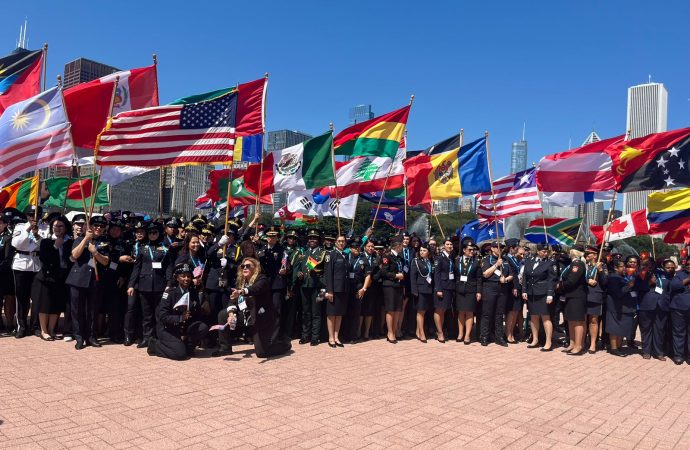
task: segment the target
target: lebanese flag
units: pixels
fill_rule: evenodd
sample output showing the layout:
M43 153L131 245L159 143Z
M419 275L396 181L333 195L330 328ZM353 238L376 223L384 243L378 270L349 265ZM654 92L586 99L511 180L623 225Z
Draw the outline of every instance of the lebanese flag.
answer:
M604 150L608 147L618 143L626 137L622 135L590 144L569 151L548 155L541 159L538 167L536 179L539 190L543 192L594 192L615 190L616 182L612 169L613 163L611 157Z
M159 105L156 65L133 69L114 73L89 82L80 84L64 91L65 104L72 127L72 136L76 147L94 150L97 136L103 130L110 115L110 107L116 77L120 76L113 106L112 116L124 111L135 110Z
M649 225L647 219L647 210L643 209L623 216L611 222L608 229L607 241L614 241L640 235L646 235L650 234ZM607 227L593 225L589 227L599 246L604 241L604 237Z
M400 144L395 159L387 157L364 156L356 157L344 163L336 163L338 194L341 198L357 194L375 192L385 190L401 189L404 185L404 169L403 162L406 152L404 140Z
M32 64L24 69L18 77L12 81L12 76L0 78L0 115L11 105L35 96L39 94L41 89L40 83L43 64L43 51L39 50L40 54ZM4 68L0 64L0 75L9 75L2 72L11 68ZM4 88L9 85L6 90Z

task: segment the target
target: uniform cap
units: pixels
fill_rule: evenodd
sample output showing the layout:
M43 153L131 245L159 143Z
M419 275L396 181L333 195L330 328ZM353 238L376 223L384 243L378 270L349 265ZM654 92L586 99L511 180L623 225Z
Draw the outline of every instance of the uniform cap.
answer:
M180 264L176 264L174 270L174 274L177 275L185 273L192 273L193 269L191 265L187 263L178 263Z

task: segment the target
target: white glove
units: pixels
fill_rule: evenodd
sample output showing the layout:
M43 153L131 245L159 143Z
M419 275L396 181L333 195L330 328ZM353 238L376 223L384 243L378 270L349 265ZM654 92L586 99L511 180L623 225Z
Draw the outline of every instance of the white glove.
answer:
M223 235L219 240L218 243L220 246L224 246L228 242L229 238L227 235Z

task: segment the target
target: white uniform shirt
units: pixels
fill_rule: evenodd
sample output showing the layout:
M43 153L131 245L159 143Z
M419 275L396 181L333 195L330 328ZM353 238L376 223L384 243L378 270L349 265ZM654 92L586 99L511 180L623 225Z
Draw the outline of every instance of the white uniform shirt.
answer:
M12 270L37 272L40 271L41 266L38 254L40 243L29 230L32 224L28 223L22 224L18 224L15 228L12 239L11 244L17 251L14 256L12 266ZM20 254L19 252L35 252L36 256L30 255Z

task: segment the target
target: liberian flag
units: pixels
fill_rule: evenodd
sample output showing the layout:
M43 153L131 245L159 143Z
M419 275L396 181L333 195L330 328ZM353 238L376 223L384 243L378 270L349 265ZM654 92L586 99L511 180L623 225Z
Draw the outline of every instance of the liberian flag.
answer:
M610 191L615 189L616 183L612 170L613 161L604 149L623 140L625 135L612 138L596 142L565 152L548 155L541 159L537 172L536 179L539 190L543 192L583 192Z
M72 135L76 147L94 150L98 134L105 128L107 120L110 115L110 108L116 76L120 76L113 103L113 117L121 112L151 107L159 105L156 65L133 69L114 73L89 82L80 84L64 91L65 104L72 126Z
M252 164L246 169L245 185L250 191L264 195L276 192L283 192L302 191L336 185L332 152L332 131L322 135L315 137L294 146L268 153L261 164ZM258 185L261 179L261 186Z

